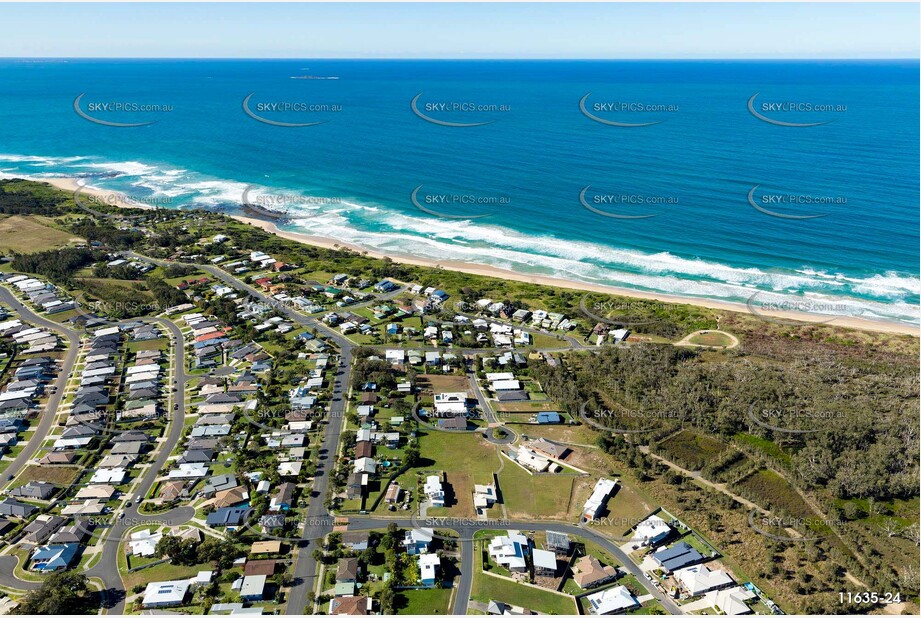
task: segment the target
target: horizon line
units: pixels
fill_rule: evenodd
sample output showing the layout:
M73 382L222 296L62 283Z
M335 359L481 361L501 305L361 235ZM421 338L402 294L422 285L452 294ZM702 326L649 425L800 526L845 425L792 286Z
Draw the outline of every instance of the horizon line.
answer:
M791 62L806 61L912 61L921 62L921 57L883 56L858 56L772 57L767 56L737 57L705 57L693 58L647 57L638 58L626 57L525 57L521 58L501 57L400 57L309 56L260 57L256 56L70 56L0 56L0 60L186 60L190 61L201 60L248 60L271 61L298 60L377 61L551 61L626 61L647 62L660 61L683 62L718 61L787 61Z

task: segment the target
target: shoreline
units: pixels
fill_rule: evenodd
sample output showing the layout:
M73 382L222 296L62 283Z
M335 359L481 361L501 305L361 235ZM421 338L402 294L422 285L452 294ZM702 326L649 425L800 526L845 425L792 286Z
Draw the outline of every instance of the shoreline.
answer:
M397 263L456 271L464 273L580 291L595 292L662 302L670 304L681 304L754 315L743 303L649 292L627 288L569 280L545 275L529 275L488 265L446 260L441 261L409 255L381 253L335 239L282 230L272 221L241 215L226 215L242 223L255 226L267 232L292 241L328 249L344 248L378 259L388 258ZM834 326L872 332L921 336L921 327L901 323L844 316L810 314L786 310L763 310L764 316L768 318ZM131 209L156 209L151 205L129 203L123 199L124 195L117 192L84 187L85 194L104 199L106 204ZM75 192L79 186L77 178L68 177L50 178L22 178L46 183L63 190Z
M671 295L569 280L543 275L529 275L492 266L447 260L441 261L405 255L380 253L334 239L281 230L274 222L240 215L227 215L238 221L261 228L265 231L289 240L328 249L344 248L379 259L388 258L397 263L456 271L471 274L568 289L617 295L674 304L684 304L713 309L752 314L743 303ZM809 323L815 323L874 332L920 336L919 328L911 325L843 316L813 315L780 310L764 311L765 317Z
M45 178L40 178L23 176L22 178L36 182L43 182L59 189L74 193L81 188L81 193L94 198L98 198L103 203L109 206L116 206L120 208L147 210L153 210L157 208L148 204L137 203L133 203L126 200L126 195L116 191L110 191L94 188L80 184L81 179L69 177Z

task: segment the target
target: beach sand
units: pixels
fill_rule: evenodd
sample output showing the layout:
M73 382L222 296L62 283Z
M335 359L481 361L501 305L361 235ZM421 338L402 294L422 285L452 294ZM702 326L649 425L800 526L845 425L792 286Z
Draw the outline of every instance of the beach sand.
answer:
M280 230L272 221L236 215L231 215L235 220L255 226L286 239L328 249L344 248L376 258L388 258L398 263L444 269L478 275L568 289L603 293L673 304L684 304L714 309L753 314L744 303L739 303L647 292L626 288L566 280L548 276L524 274L491 266L446 260L441 261L405 255L379 253L333 239ZM919 326L847 316L834 316L792 311L779 311L758 309L761 316L778 320L811 323L823 323L833 326L876 332L904 334L919 336ZM82 192L104 199L105 203L127 208L153 208L150 206L126 202L121 194L112 191L84 188ZM80 186L75 178L30 178L40 182L45 182L61 189L73 192Z
M566 280L548 276L524 274L491 266L446 260L440 261L410 256L379 253L332 239L280 230L273 222L249 217L232 215L234 219L252 225L287 239L324 248L348 248L358 253L377 258L388 258L397 263L438 268L503 279L569 289L603 293L676 304L683 304L742 313L752 313L745 304L706 299L683 297L642 291L626 288ZM919 336L919 327L903 324L844 316L839 317L791 311L768 311L760 308L759 314L773 319L815 323L827 323L828 325L877 332L908 334Z
M33 178L25 177L26 179L49 184L57 188L73 193L82 187L81 194L95 198L100 202L109 206L116 206L121 208L142 209L154 209L155 207L150 205L129 201L123 193L82 186L76 178ZM92 200L85 206L92 208Z

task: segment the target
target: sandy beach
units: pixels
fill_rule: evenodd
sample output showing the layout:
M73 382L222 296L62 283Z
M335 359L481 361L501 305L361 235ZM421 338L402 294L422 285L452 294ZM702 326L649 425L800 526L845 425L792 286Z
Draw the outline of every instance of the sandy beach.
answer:
M332 239L280 230L273 222L249 217L232 215L234 219L252 225L287 239L324 248L346 248L376 258L389 258L397 263L438 268L497 278L577 290L605 293L675 304L684 304L743 313L752 313L745 304L706 299L682 297L561 279L547 276L528 275L491 266L452 261L439 261L411 256L379 253ZM761 314L772 319L817 323L875 332L907 334L919 336L919 328L909 325L844 316L839 317L791 311L773 311L759 310Z
M626 288L566 280L548 276L530 275L491 266L446 260L440 261L406 255L380 253L333 239L281 230L272 221L237 215L229 215L238 221L258 227L268 232L293 241L328 249L345 248L376 258L388 258L398 263L444 269L478 275L568 289L603 293L673 304L683 304L742 313L753 313L745 304L648 292ZM760 309L758 314L771 319L812 323L824 323L829 325L874 332L905 334L917 336L921 333L918 326L846 316L834 316L792 311L780 311ZM115 192L88 188L84 188L82 192L104 200L106 204L127 208L153 208L152 206L125 201L124 195ZM80 186L76 178L31 178L37 181L47 183L64 190L74 192Z
M40 182L44 182L60 189L73 193L80 189L81 195L85 195L96 199L90 199L86 205L91 208L94 202L122 208L143 209L154 209L155 207L147 204L131 201L122 193L83 186L80 184L79 179L73 178L24 178Z

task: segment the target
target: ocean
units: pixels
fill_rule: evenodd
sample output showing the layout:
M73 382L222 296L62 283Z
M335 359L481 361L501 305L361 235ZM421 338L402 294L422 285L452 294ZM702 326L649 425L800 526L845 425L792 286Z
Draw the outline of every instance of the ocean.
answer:
M0 60L0 170L1 176L81 176L90 186L122 192L142 202L169 208L202 207L241 215L243 200L287 213L282 229L333 238L381 252L484 264L526 273L669 294L744 303L750 299L818 312L919 324L919 61L396 61L374 60L5 60Z

